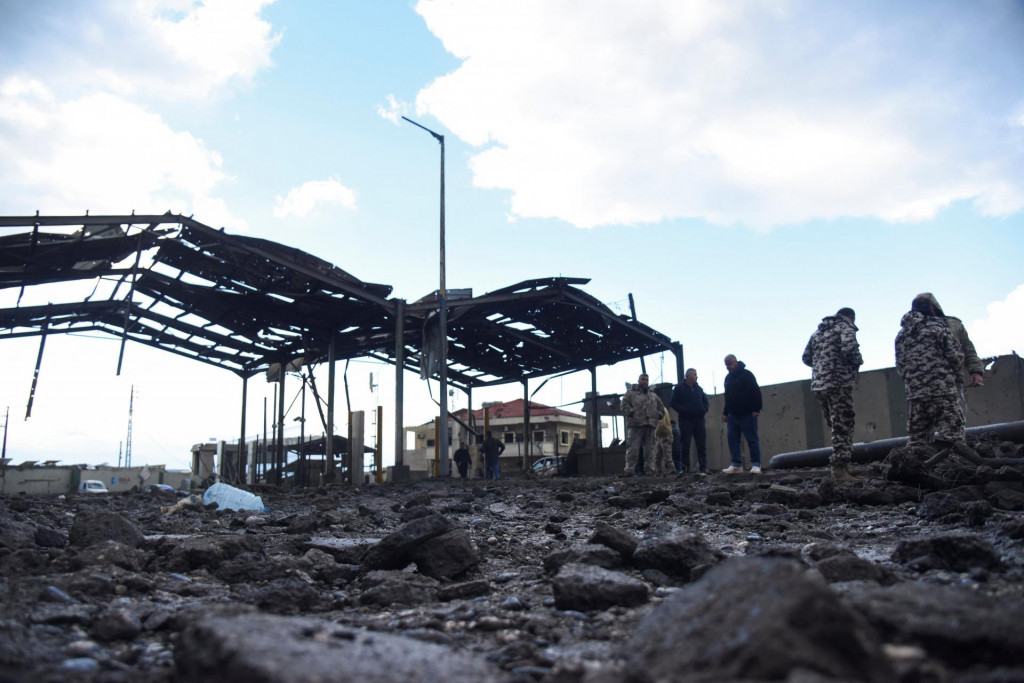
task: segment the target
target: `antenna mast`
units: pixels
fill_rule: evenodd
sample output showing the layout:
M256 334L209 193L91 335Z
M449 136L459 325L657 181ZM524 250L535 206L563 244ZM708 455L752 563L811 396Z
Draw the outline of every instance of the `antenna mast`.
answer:
M134 385L131 385L131 391L129 407L127 432L125 452L125 467L131 467L132 435L133 410L134 392Z

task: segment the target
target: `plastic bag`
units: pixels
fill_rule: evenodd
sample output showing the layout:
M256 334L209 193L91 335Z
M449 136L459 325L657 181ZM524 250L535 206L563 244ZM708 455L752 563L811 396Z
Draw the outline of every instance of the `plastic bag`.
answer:
M208 505L217 502L219 509L267 511L260 497L251 493L223 483L215 483L205 490L203 497L203 505Z

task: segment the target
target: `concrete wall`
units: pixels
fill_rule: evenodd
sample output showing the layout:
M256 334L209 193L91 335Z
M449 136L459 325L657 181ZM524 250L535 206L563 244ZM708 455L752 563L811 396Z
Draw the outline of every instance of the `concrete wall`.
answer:
M0 495L15 495L21 493L36 495L45 494L61 495L75 492L80 481L86 479L102 480L111 493L130 491L135 485L162 483L167 484L175 488L182 488L186 482L197 484L191 472L178 470L166 470L161 466L123 468L111 467L100 467L85 469L79 466L30 467L26 468L10 467L0 468ZM149 469L149 477L144 480L140 479L144 469Z
M759 430L763 465L775 454L830 446L830 435L816 399L810 389L810 379L762 387L764 409L759 419ZM906 435L907 406L902 382L894 367L861 373L854 395L856 418L854 442L866 442ZM986 370L984 386L967 390L968 410L967 421L968 427L1024 420L1024 360L1015 355L999 356ZM724 395L710 396L710 411L707 418L709 469L728 467L729 457L725 425L721 420ZM691 469L696 465L695 448L691 446ZM744 463L750 463L744 441Z

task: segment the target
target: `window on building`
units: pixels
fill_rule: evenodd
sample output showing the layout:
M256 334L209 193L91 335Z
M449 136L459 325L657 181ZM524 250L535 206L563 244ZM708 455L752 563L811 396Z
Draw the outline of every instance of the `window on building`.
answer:
M545 440L545 432L542 430L538 430L533 432L533 441L536 443L543 443Z
M570 439L569 441L570 434L568 430L560 430L560 445L570 445Z
M581 439L581 433L577 431L572 432L572 437L573 441L575 441Z
M435 441L432 439L428 439L426 442L426 447L429 448L433 448L435 445Z
M503 432L503 442L506 444L510 444L515 443L515 433L511 432Z

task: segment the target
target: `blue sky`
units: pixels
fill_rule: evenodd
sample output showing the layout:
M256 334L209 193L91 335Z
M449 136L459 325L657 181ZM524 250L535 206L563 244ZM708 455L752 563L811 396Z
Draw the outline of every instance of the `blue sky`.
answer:
M1024 4L1017 2L758 2L491 0L376 1L0 0L0 215L182 212L215 227L283 242L325 258L366 281L393 284L396 296L414 300L438 287L438 145L429 135L399 119L404 114L447 136L447 284L481 293L530 278L560 275L593 278L585 290L624 314L632 292L640 319L684 344L685 359L709 390L721 385L723 355L734 352L766 384L806 378L800 352L820 318L845 305L856 309L866 368L890 367L899 319L916 292L932 290L948 313L962 317L983 356L1024 348ZM116 377L117 340L76 337L48 339L33 416L23 419L39 340L4 341L0 410L10 405L9 457L114 463L126 432L129 387L137 387L132 460L185 467L189 445L212 438L237 439L241 386L236 376L135 345L129 346L122 376ZM348 372L354 409L385 408L385 460L390 460L394 370L378 364L354 361ZM534 398L551 405L577 401L590 386L589 374L550 381ZM418 424L433 416L426 384L408 376L405 423ZM639 361L598 370L599 390L614 393L639 372ZM248 434L261 433L265 380L249 382ZM476 392L474 402L520 398L522 385ZM646 359L654 380L673 381L671 356ZM14 293L0 292L1 306L14 306Z

